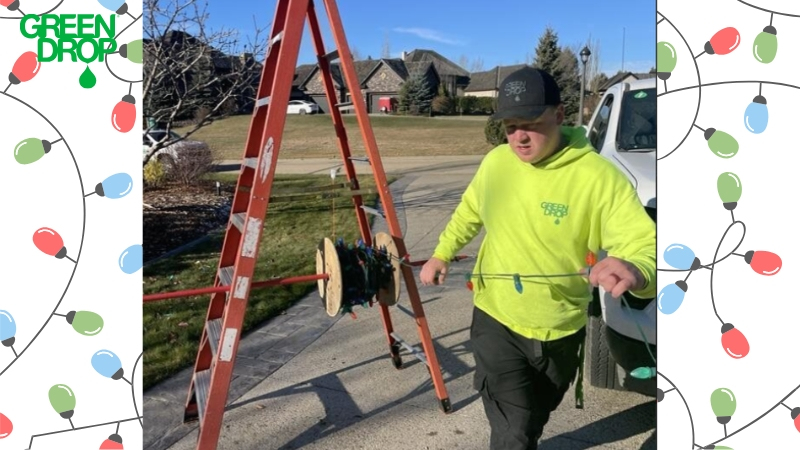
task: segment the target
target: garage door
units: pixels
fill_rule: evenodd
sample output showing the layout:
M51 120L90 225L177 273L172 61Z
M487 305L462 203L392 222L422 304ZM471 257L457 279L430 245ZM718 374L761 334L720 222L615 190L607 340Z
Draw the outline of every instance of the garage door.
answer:
M313 101L318 105L323 113L329 113L329 108L327 100L325 94L318 94L316 95L312 95L310 96L312 100Z
M370 101L370 113L381 113L380 104L380 99L385 97L394 98L398 98L397 95L390 94L386 94L372 93Z

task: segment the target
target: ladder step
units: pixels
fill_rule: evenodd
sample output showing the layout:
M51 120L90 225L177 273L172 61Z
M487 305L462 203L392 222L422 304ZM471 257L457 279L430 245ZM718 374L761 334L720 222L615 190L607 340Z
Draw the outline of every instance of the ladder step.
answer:
M272 98L268 96L266 97L265 97L258 99L255 105L256 109L257 108L268 105L270 102L270 98Z
M206 330L208 337L210 348L211 346L212 353L215 357L218 349L219 342L221 333L222 323L222 318L218 318L207 322L206 326Z
M284 31L282 31L279 33L270 40L269 45L271 46L281 41L283 37L284 33Z
M202 424L210 388L211 376L211 369L197 372L195 375L195 384L194 384L198 413L200 423Z
M244 228L244 224L246 216L246 212L241 212L243 213L236 213L232 215L231 219L231 223L241 232L243 232Z
M253 169L257 169L258 158L256 157L247 157L249 158L245 158L243 162L243 166L249 167Z
M219 274L220 282L222 286L231 286L234 272L234 266L226 266L228 267L223 267L219 269Z
M386 217L379 211L373 208L368 207L364 205L361 205L361 207L365 212L384 218Z
M338 49L335 50L325 55L324 57L328 62L332 62L338 59L339 59L339 54Z
M353 109L354 109L353 102L344 102L346 103L342 103L336 104L336 107L340 109L340 110Z
M356 161L369 163L370 161L368 157L352 157L352 156L348 158L351 160Z

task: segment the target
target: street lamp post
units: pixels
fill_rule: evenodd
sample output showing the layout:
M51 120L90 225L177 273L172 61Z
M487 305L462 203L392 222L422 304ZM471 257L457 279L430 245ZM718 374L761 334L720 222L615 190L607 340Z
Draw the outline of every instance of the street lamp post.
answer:
M586 65L591 54L589 49L586 45L580 52L581 59L583 66L581 81L580 100L579 114L578 125L581 126L583 125L584 99L584 95L586 72Z

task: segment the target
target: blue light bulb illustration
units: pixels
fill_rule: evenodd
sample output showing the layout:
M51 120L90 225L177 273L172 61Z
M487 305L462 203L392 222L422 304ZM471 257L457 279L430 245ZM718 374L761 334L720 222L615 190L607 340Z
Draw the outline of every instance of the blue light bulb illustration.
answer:
M766 129L768 122L768 111L766 99L763 96L759 95L754 98L752 103L749 104L745 111L744 120L745 126L747 130L755 134L760 134Z
M118 173L108 177L100 183L96 185L95 193L100 196L112 199L117 199L127 196L132 190L133 181L131 176L126 173Z
M657 299L657 306L660 311L665 314L673 314L681 305L688 287L687 283L681 279L672 284L665 286L659 293Z
M91 360L91 363L94 369L101 375L114 380L118 380L122 378L124 374L121 361L117 355L108 350L101 350L94 354Z
M700 260L696 258L694 252L687 246L680 244L673 244L665 249L663 257L667 264L677 269L684 270L697 270L700 266Z
M517 292L521 294L523 291L522 283L521 282L520 275L518 274L514 274L513 278L514 280L515 290L516 288Z
M128 9L128 5L126 4L125 0L98 0L98 3L105 8L114 12L121 15L126 13Z
M13 318L9 312L4 310L0 310L0 341L4 346L9 347L13 345L15 341L16 328L16 324Z
M122 271L127 274L132 274L142 268L143 264L143 246L137 244L129 247L123 251L119 258L119 266Z

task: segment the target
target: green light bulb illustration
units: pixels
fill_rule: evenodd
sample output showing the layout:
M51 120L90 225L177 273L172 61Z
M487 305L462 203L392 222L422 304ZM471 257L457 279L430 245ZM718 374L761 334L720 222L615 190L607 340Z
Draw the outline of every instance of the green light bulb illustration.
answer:
M51 143L48 141L35 138L28 138L17 144L14 149L14 156L17 162L21 164L30 164L37 161L50 151L51 147Z
M772 62L776 55L778 47L777 32L775 28L771 25L764 28L762 32L758 34L753 44L753 55L757 61L767 64Z
M677 54L673 45L667 42L663 41L657 43L657 77L662 80L666 80L670 78L672 72L676 66L677 62Z
M66 321L71 324L74 330L79 333L86 336L94 336L100 333L102 330L104 322L101 316L93 312L87 311L70 311L66 316Z
M656 368L646 367L640 367L631 371L631 376L638 379L648 379L652 378L656 376Z
M708 128L704 134L705 139L707 140L709 149L716 155L722 158L727 159L731 158L737 154L739 147L738 142L731 135L713 128Z
M60 416L65 419L70 419L74 413L74 409L76 405L76 399L74 393L68 386L62 384L58 384L51 387L49 391L49 400L51 405Z
M122 57L126 58L132 62L140 64L143 62L143 43L142 39L138 39L122 45L120 47L119 52Z
M711 396L711 404L713 412L717 417L717 421L721 424L727 424L730 420L736 409L736 400L734 395L731 390L724 388L719 388L714 391Z
M724 208L731 211L735 209L742 193L742 186L741 181L736 174L729 172L725 172L718 177L717 184L718 194L723 203Z

